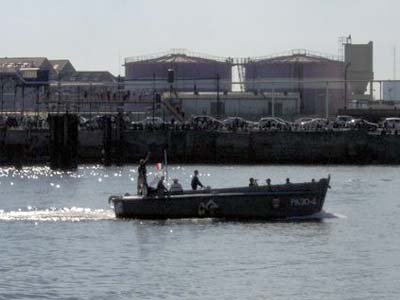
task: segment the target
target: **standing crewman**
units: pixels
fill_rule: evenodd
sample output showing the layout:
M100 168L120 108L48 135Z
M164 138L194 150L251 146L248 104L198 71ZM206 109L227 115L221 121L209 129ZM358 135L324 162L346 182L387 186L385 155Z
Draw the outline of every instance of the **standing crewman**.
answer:
M147 196L148 192L147 175L146 164L150 156L150 152L148 152L146 158L144 159L140 159L138 169L138 176L137 191L138 195L140 195Z
M199 170L195 170L194 173L194 175L191 182L191 186L193 190L197 190L197 187L200 186L201 188L205 188L204 187L200 181L198 177L199 172L197 171Z

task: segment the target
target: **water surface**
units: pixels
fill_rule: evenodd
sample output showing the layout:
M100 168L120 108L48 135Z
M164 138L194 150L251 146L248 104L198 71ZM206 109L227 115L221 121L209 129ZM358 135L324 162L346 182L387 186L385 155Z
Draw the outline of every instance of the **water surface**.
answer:
M169 177L178 177L187 189L193 169L199 169L203 184L218 187L246 185L250 176L262 182L271 177L273 183L284 182L288 176L292 182L317 179L331 173L332 181L320 222L223 222L211 220L117 221L107 203L108 195L136 191L136 166L106 168L93 165L81 166L76 172L56 172L44 167L31 167L18 170L11 168L0 168L0 299L263 299L397 299L400 292L400 226L398 220L400 213L400 167L369 167L235 166L169 166ZM150 165L149 176L154 177L156 170Z

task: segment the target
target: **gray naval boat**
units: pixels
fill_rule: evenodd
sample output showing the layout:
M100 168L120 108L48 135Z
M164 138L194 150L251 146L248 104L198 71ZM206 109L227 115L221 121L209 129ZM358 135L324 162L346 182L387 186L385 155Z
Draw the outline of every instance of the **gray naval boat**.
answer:
M290 183L278 185L269 185L231 188L209 189L194 191L170 192L160 195L142 196L138 195L110 196L109 201L113 206L117 218L148 219L173 219L196 218L218 218L240 220L250 220L254 219L269 220L293 218L311 217L322 210L330 180L330 176L316 181L297 183Z

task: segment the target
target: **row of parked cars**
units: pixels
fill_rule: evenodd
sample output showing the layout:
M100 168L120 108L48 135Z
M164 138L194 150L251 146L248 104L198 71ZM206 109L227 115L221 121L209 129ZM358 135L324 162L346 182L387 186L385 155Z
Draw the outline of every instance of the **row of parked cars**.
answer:
M159 128L167 126L176 126L191 129L206 129L210 130L215 129L240 130L242 129L249 130L279 130L283 131L292 130L308 130L331 129L338 129L342 128L355 129L374 131L380 127L380 124L373 123L362 119L356 119L349 116L339 116L334 120L330 120L322 118L301 118L292 122L276 117L266 117L262 118L257 122L246 120L240 117L230 117L222 121L216 119L210 116L203 115L191 117L191 119L183 124L177 121L173 121L166 123L159 117L150 117L138 122L131 122L130 127L134 129L153 128ZM384 124L388 124L388 120L394 118L390 118L385 120Z
M23 115L8 114L10 115L0 115L0 128L4 127L9 128L44 128L48 127L47 119L41 116L26 115L22 116Z
M228 130L248 130L252 131L267 130L279 130L283 131L292 130L305 131L335 129L376 131L379 130L400 130L400 118L387 118L379 123L373 123L360 118L353 118L352 116L340 115L333 120L322 118L314 118L308 117L300 118L292 122L276 117L263 117L258 122L250 121L240 117L229 117L222 121L206 115L194 116L188 121L183 123L173 120L169 122L164 122L160 117L148 117L140 121L132 121L128 115L123 115L123 124L125 128L136 129L138 130L148 128L171 128L171 127L183 129ZM44 127L48 126L45 118L30 116L26 116L0 115L0 127ZM102 115L96 115L91 117L80 116L80 124L81 128L92 129L101 129L104 127L106 116ZM116 124L117 116L114 115L110 116L112 124Z
M400 118L387 118L379 123L370 122L364 119L343 115L339 115L333 120L322 118L314 118L308 117L304 118L300 118L292 122L276 117L266 117L262 118L257 122L246 120L240 117L230 117L222 121L216 119L212 117L203 115L204 116L194 116L189 121L184 124L177 122L172 123L176 126L185 126L194 129L217 129L238 130L242 129L249 130L280 130L284 131L291 130L303 130L307 131L312 130L354 130L377 131L378 129L395 130L400 130ZM171 123L164 123L161 118L154 118L149 117L139 122L132 122L136 125L145 127L150 126L160 127L167 125L171 125Z
M351 116L343 115L338 115L335 120L329 120L321 118L317 118L309 120L305 120L300 122L300 127L307 129L314 127L324 128L330 128L334 129L337 128L341 128L353 130L357 130L376 131L380 129L389 130L400 130L400 118L394 117L386 118L379 123L374 123L364 119L360 118L355 118Z

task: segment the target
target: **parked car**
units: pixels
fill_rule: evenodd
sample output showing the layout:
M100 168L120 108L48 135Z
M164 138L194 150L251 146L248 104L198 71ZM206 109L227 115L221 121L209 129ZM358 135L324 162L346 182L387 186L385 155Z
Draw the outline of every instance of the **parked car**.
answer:
M314 119L311 117L302 117L300 118L299 118L294 121L294 125L301 125L303 123L308 122Z
M19 125L16 117L14 116L7 116L6 119L6 126L9 127L18 127Z
M306 130L310 130L325 129L327 128L329 124L329 120L328 119L320 118L315 118L309 121L303 122L300 125L301 128Z
M250 127L253 123L253 122L246 120L240 117L229 117L223 121L224 126L229 129L236 128L245 128Z
M283 120L279 118L271 117L264 117L260 119L258 123L259 129L289 129L290 127L290 125Z
M146 118L138 122L131 122L131 127L133 127L135 129L142 129L150 127L159 128L163 127L165 124L165 122L159 117L146 117Z
M6 124L5 120L5 116L4 118L1 114L0 116L0 127L5 127Z
M274 118L282 122L283 123L287 124L288 126L292 126L293 124L293 122L288 121L278 117L276 117Z
M375 123L373 123L363 119L354 119L346 123L346 127L348 127L352 129L364 130L371 131L376 131L379 127L379 125Z
M200 127L204 129L218 129L224 127L224 123L210 116L205 115L202 115L198 116L193 116L191 119L190 123L195 126Z
M82 116L79 116L79 123L80 127L85 127L85 128L90 126L90 124L89 119L86 118Z
M138 123L141 123L145 125L159 125L159 126L165 123L164 122L160 117L148 117Z
M383 122L383 127L386 129L392 129L399 130L400 128L400 118L392 117L390 118L386 118Z
M91 117L86 123L86 127L92 129L103 129L105 126L105 122L106 116L104 115L98 115Z
M338 115L335 120L334 122L334 126L337 127L345 127L346 125L346 123L350 122L353 118L352 116L346 115Z

